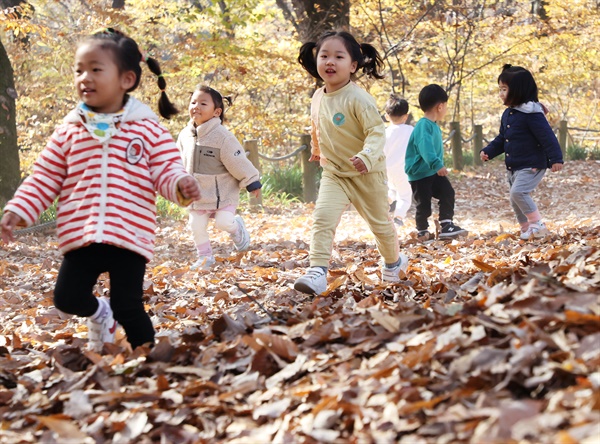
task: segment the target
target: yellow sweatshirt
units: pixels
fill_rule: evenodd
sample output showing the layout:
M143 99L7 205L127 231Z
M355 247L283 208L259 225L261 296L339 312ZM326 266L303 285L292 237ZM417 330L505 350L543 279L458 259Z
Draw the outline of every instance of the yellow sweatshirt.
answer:
M374 98L367 92L353 82L332 93L325 93L324 88L318 89L313 96L311 104L312 154L321 156L321 166L326 170L343 177L347 177L360 175L349 160L353 156L359 157L365 164L369 173L385 171L385 157L383 151L386 139L385 132L385 126L377 108Z

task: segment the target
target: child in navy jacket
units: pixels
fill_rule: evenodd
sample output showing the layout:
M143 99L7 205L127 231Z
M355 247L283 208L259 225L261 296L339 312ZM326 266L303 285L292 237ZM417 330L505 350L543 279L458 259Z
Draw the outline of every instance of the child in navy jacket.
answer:
M548 233L539 211L530 194L542 180L548 167L554 172L561 171L564 163L559 144L545 116L546 109L538 101L538 89L532 74L524 68L506 64L498 78L499 95L504 104L508 107L502 115L499 135L486 147L480 153L481 160L486 161L504 153L510 188L510 201L521 228L521 239L542 238Z

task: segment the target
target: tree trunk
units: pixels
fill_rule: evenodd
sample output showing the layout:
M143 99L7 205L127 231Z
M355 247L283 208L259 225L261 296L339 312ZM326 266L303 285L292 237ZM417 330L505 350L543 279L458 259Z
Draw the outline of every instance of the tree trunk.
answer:
M340 30L349 31L350 19L350 0L318 0L314 1L300 0L276 0L276 3L283 12L284 16L294 27L298 33L301 42L316 41L318 37L322 32L330 30ZM362 40L358 37L358 41Z
M6 203L13 195L19 184L20 178L20 170L19 151L17 142L16 121L16 105L15 100L17 96L14 84L14 74L10 60L1 40L0 41L0 71L2 74L0 77L0 159L3 159L0 163L0 207L3 207Z

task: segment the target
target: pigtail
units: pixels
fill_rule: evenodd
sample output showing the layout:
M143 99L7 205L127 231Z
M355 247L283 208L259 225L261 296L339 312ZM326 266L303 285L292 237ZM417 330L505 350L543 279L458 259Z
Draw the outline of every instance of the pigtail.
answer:
M158 104L159 113L163 118L169 119L173 116L179 112L179 111L175 106L169 99L165 91L167 85L159 64L154 58L149 57L145 57L144 59L148 66L151 72L157 76L157 81L161 94Z
M302 45L299 52L298 61L303 68L312 76L317 79L322 80L317 70L316 56L315 54L316 42L307 42Z
M360 48L364 58L364 62L362 68L363 72L370 78L381 79L385 78L382 72L384 68L384 63L379 53L375 47L371 45L366 43L360 44Z

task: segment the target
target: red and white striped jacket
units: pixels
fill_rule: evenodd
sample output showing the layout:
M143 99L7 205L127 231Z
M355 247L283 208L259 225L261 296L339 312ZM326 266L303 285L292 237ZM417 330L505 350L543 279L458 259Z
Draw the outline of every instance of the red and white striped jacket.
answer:
M150 261L153 256L155 238L156 218L155 198L157 192L170 201L178 203L177 184L180 179L189 175L184 168L176 145L170 133L158 122L158 118L149 107L130 97L126 112L117 134L103 144L94 139L82 124L76 110L69 113L62 124L57 127L34 166L33 174L26 179L3 210L18 214L28 225L33 224L44 210L49 207L58 195L57 214L57 231L60 252L64 253L92 243L107 243L136 252Z

